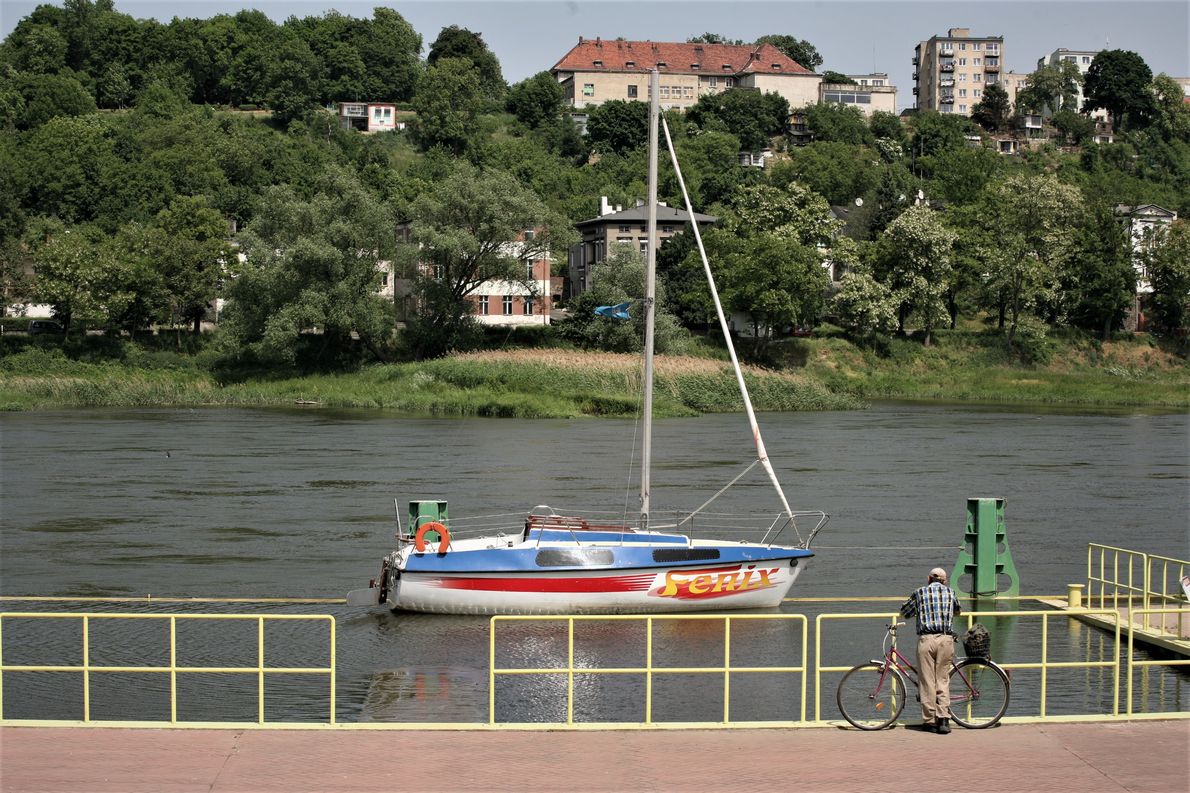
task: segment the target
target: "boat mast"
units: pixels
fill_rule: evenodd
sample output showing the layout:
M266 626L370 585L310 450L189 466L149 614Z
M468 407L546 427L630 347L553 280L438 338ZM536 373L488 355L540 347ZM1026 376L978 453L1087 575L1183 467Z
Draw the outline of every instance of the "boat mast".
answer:
M659 101L659 72L655 67L650 73L650 109L648 154L647 247L645 298L645 329L643 375L643 430L641 476L641 502L640 529L647 529L649 520L653 394L653 365L655 322L656 233L658 189L657 184L660 106Z

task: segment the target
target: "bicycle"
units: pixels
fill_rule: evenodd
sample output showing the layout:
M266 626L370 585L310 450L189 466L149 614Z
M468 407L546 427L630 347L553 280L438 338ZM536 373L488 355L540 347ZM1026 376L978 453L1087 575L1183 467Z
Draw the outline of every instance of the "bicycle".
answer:
M894 723L903 710L909 681L919 690L916 668L896 648L897 628L906 624L893 619L885 634L883 659L857 665L845 674L838 687L836 698L840 712L849 723L862 730L884 729ZM1006 671L986 657L966 657L953 660L950 676L951 716L956 724L969 729L985 729L998 723L1007 710L1010 692L1010 678ZM920 702L920 689L917 698Z

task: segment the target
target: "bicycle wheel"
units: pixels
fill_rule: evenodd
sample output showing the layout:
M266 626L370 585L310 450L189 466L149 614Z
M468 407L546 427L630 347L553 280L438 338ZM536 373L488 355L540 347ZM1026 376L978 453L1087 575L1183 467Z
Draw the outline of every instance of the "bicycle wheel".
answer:
M905 704L905 683L897 671L877 663L860 664L847 672L839 684L836 697L840 713L852 725L862 730L877 730L889 726L898 718Z
M1005 713L1008 706L1010 685L1007 675L998 667L989 664L985 659L969 658L958 662L952 669L950 677L950 704L953 720L962 727L973 729L987 728L997 723Z

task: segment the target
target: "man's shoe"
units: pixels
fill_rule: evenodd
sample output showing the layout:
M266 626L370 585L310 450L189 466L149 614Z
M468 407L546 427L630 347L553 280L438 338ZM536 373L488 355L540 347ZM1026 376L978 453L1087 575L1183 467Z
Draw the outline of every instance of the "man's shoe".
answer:
M948 718L943 718L939 720L935 731L939 734L945 735L950 733L951 731Z

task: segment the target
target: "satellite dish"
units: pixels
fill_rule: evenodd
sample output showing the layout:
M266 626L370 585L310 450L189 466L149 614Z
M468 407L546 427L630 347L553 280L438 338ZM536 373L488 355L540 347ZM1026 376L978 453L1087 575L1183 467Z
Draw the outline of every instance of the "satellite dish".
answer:
M918 200L924 199L924 194L923 190L919 189L916 195Z
M904 202L906 199L906 195L901 193L898 197L898 203Z
M854 202L857 207L862 207L863 205L863 199L857 197Z

